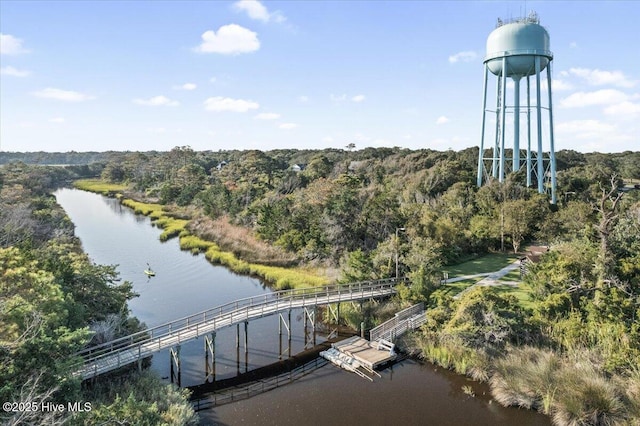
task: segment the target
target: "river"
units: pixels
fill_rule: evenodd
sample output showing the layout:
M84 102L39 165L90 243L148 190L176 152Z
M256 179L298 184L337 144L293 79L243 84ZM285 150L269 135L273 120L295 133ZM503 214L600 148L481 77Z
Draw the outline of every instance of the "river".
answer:
M382 377L370 382L328 364L315 369L298 380L252 397L201 411L202 424L237 425L385 425L394 424L417 425L550 425L549 419L534 412L502 407L491 400L487 386L473 382L444 370L410 360L406 360L381 372ZM137 215L114 199L87 192L64 188L54 194L75 225L84 250L96 263L116 265L122 279L131 282L139 296L129 302L130 312L151 327L240 298L263 294L270 291L257 279L235 274L220 266L213 266L201 255L196 256L179 250L177 238L163 243L159 241L160 230L152 226L148 218ZM236 347L236 327L219 331L216 338L216 379L224 379L284 359L309 347L310 343L303 327L302 313L294 311L292 317L292 339L290 344L278 334L278 316L252 321L248 327L248 354ZM183 387L205 382L203 340L199 339L183 345L181 351ZM153 356L152 369L168 381L170 363L168 350ZM148 262L157 275L148 279L143 272ZM463 386L472 386L475 397L463 392ZM324 336L318 334L317 342L324 340Z

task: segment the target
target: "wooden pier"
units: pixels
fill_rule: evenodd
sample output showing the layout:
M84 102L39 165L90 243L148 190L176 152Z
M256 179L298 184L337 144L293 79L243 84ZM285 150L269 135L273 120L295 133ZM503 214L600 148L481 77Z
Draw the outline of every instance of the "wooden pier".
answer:
M250 320L289 311L298 308L305 308L305 319L311 320L312 327L315 327L315 310L311 312L306 309L329 304L387 297L396 293L395 285L403 280L389 279L374 281L321 287L286 290L238 300L118 339L85 349L75 355L83 358L74 375L85 380L142 360L163 349L178 348L183 343L201 336L205 336L214 356L215 333L223 328L244 323L245 329L245 352L247 345L246 327ZM179 359L175 362L179 369ZM238 328L238 346L240 333ZM287 326L288 334L291 329Z

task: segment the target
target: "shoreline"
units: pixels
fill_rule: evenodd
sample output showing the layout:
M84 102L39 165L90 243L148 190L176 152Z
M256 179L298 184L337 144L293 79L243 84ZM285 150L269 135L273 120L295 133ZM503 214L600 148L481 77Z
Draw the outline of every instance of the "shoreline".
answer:
M181 212L172 212L163 205L156 203L147 202L125 197L126 185L107 183L98 179L81 179L73 182L72 186L77 189L100 194L105 196L118 198L121 204L131 209L137 214L147 216L151 219L152 225L164 230L160 237L161 242L178 236L181 250L190 251L194 254L204 253L205 257L211 264L223 266L236 273L258 278L276 290L283 290L295 288L323 286L331 283L328 276L315 273L311 270L299 267L291 268L254 263L237 257L233 252L223 251L216 242L206 240L188 230L188 224L195 219Z

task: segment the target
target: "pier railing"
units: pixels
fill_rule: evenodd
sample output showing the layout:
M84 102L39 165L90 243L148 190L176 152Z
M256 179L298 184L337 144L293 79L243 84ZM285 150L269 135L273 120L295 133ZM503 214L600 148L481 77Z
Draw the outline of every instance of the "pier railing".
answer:
M389 320L370 330L370 341L376 341L382 339L392 341L398 336L410 329L415 329L424 323L426 319L426 316L423 302L417 304L396 313L394 317Z
M395 294L395 285L403 279L390 278L382 280L318 287L291 289L240 299L194 314L172 321L108 342L86 348L75 354L83 359L82 364L78 366L77 373L85 378L101 374L139 360L160 350L241 322L274 314L289 309L385 296Z

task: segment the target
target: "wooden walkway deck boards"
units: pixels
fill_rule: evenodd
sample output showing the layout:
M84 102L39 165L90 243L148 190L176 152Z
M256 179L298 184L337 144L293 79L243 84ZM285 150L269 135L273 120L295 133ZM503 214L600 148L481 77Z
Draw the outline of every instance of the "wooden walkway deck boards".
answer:
M371 369L373 369L382 364L386 363L395 359L397 355L387 350L380 350L375 347L376 342L370 342L367 340L356 336L352 337L333 344L332 347L356 359L357 361Z
M297 308L310 307L335 303L384 297L394 294L397 280L390 279L371 282L350 284L341 286L281 291L246 299L242 299L125 337L93 347L88 348L75 355L83 357L83 362L76 371L74 375L87 379L116 369L148 357L161 350L176 346L200 336L213 333L223 328L244 322Z

